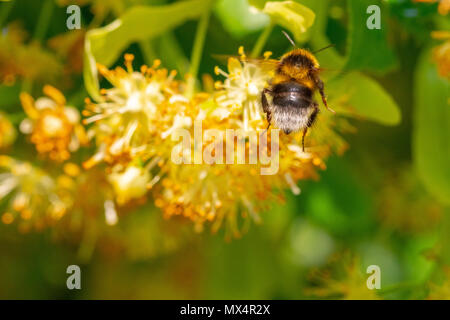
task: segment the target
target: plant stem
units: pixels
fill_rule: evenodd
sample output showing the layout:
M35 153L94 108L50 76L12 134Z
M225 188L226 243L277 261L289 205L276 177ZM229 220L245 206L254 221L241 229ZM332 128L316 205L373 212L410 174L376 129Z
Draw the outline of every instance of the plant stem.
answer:
M197 28L193 47L192 51L189 71L189 75L187 87L187 91L188 97L192 97L195 87L196 79L198 75L199 68L202 56L204 44L208 27L211 10L211 1L208 1L206 5L205 11L201 17Z
M257 40L257 41L251 53L251 57L256 58L260 55L272 31L274 27L274 25L271 21L267 27L266 27Z
M47 32L51 17L53 10L53 0L46 0L43 5L40 13L35 31L33 37L34 40L41 41L43 40Z
M12 1L2 5L0 13L0 28L2 28L8 17L8 16L12 9L15 2L13 1Z

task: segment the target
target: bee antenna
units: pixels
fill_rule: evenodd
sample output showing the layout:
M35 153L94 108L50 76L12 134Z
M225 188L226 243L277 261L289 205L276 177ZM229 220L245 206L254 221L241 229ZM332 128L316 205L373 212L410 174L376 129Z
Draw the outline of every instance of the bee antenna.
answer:
M318 50L313 52L313 54L316 54L331 47L333 47L336 45L334 44L330 44Z
M295 49L296 45L295 43L290 36L283 30L282 31L282 32L284 35L293 46Z

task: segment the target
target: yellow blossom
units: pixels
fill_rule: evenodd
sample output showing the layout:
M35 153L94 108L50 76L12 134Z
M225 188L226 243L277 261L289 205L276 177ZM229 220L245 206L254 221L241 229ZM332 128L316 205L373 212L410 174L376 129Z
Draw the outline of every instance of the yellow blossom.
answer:
M240 47L242 62L235 58L229 58L228 63L228 73L216 66L215 73L227 77L223 83L218 82L216 86L219 90L216 95L215 99L219 107L213 111L213 116L224 118L228 117L230 113L235 112L240 116L235 120L240 122L239 125L245 130L260 128L263 123L264 116L262 115L260 102L261 98L261 93L267 82L271 76L271 72L265 70L259 65L245 61L245 55L242 47Z
M70 205L60 196L58 187L56 181L46 173L27 162L21 162L7 156L0 156L0 203L6 203L6 211L2 213L2 221L7 224L11 223L16 220L21 221L24 228L28 229L34 227L41 230L45 225L64 216Z
M44 154L48 154L52 160L61 161L67 160L70 156L70 153L76 151L80 146L87 144L87 138L83 127L80 122L80 115L77 109L66 105L66 101L62 93L55 88L47 85L43 90L47 97L41 97L35 101L28 93L21 93L20 98L24 109L28 117L21 122L20 127L22 133L30 135L31 142L35 145L38 152Z
M307 137L311 146L304 152L301 146L301 133L278 136L276 130L263 135L267 125L260 101L260 93L272 75L271 69L246 61L244 51L240 48L241 60L230 58L227 72L216 67L216 72L226 77L223 83L216 83L216 89L210 93L199 92L188 100L183 82L175 80L175 73L159 68L160 61L156 59L152 67L142 66L139 72L133 69L133 55L125 54L125 69L120 67L110 70L102 65L98 66L100 73L112 84L112 88L100 90L102 100L94 102L87 100L84 123L90 125L88 136L93 137L97 145L97 152L83 164L86 170L101 162L107 163L107 176L113 188L116 202L121 205L144 196L150 188L157 207L161 208L165 217L180 215L192 220L200 231L205 222L210 222L214 231L224 224L235 236L252 221L260 221L259 213L268 209L275 200L283 201L283 195L279 191L289 187L294 194L299 194L298 180L317 178L317 170L325 168L324 160L334 149L332 142L342 147L341 138L334 133L334 125L324 115L319 133ZM187 142L188 154L176 139L181 129L191 137L196 135L196 126L199 122L204 131L212 129L225 133L228 129L236 129L237 135L230 141L226 140L221 146L223 150L234 150L234 158L216 163L191 163L198 155L207 152L214 158L219 151L211 147L212 137L202 136L198 146L195 137ZM245 160L253 157L258 150L265 149L260 136L266 136L267 157L274 157L276 171L271 176L260 173L269 166L261 161L238 163L239 142L243 146ZM189 163L177 163L173 159L174 155L181 157ZM259 145L251 145L254 137Z
M55 53L66 61L64 65L64 73L67 75L74 73L81 73L83 69L83 55L85 35L85 30L82 29L78 30L71 30L71 32L67 32L56 36L50 39L48 42L49 47L55 51Z
M106 162L111 165L122 164L126 165L134 159L139 158L144 161L158 157L160 150L156 147L165 140L164 132L169 129L176 114L183 115L183 110L174 110L170 108L170 104L188 101L178 93L180 84L174 80L175 72L168 73L167 69L158 69L160 62L156 59L152 67L143 66L139 73L132 68L133 55L125 55L126 70L120 67L113 70L109 70L103 66L99 65L100 72L114 87L110 89L102 89L102 100L97 103L88 100L84 115L88 117L84 120L85 124L94 124L89 130L88 135L95 137L98 148L97 153L84 163L85 168L89 168L100 162Z
M123 204L134 198L138 198L144 196L148 190L147 186L150 181L150 175L149 171L144 168L135 165L131 165L120 172L113 172L108 175L108 179L110 182L115 192L117 201L119 204Z

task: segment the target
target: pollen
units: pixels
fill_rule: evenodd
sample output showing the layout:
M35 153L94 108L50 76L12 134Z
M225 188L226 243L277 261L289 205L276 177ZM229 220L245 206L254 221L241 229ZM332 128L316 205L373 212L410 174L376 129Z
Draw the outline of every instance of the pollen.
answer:
M153 62L152 69L158 68L161 64L161 60L159 59L155 59Z
M238 53L241 59L241 60L245 60L246 56L245 51L243 46L240 46L238 50Z
M263 57L264 55L264 59L266 59L266 60L270 58L271 57L273 53L270 51L266 51L265 53L264 51Z
M128 63L133 61L134 60L134 56L135 55L131 54L128 53L124 55L125 62Z

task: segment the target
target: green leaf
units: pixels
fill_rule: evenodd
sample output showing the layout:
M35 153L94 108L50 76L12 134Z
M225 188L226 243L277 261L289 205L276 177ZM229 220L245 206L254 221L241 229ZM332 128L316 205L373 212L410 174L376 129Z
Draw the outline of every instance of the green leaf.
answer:
M381 10L381 29L370 29L366 26L367 20L371 15L365 12L370 5L377 5L381 8L383 7L380 0L348 0L348 9L349 13L347 55L347 62L344 68L346 71L353 70L379 72L383 72L392 69L396 64L396 58L387 43L386 30L388 27L383 15L385 11Z
M302 34L306 32L313 24L315 19L315 15L313 11L307 7L296 2L292 1L284 1L280 2L268 1L264 7L263 12L269 15L274 22L293 33L295 39L299 41L302 37Z
M232 35L237 38L259 30L266 26L270 21L268 16L254 7L250 6L247 0L221 0L216 4L215 12L221 21L225 29Z
M319 184L315 183L309 183L303 188L302 201L305 201L305 210L306 216L332 234L345 235L345 237L350 237L363 234L369 230L374 225L373 218L373 205L371 196L362 186L364 183L360 181L353 171L351 166L338 157L329 159L327 163L327 170L321 174L321 180Z
M339 114L373 121L385 125L396 125L400 123L401 119L401 114L397 105L390 95L375 81L368 77L358 72L351 72L334 79L328 83L328 93L331 107Z
M450 205L450 99L450 83L438 75L436 67L431 58L431 52L429 50L421 56L416 72L415 77L414 89L415 99L413 141L413 159L417 170L427 189L439 200L446 205Z
M329 0L323 0L319 1L315 0L302 0L302 3L315 12L316 16L314 24L302 37L301 41L305 41L309 40L314 50L319 50L333 43L326 37L326 30L329 7ZM324 74L324 78L330 79L339 74L345 63L345 59L339 54L335 48L331 47L321 52L319 56L320 65L328 71Z
M319 1L315 0L301 0L301 4L307 7L312 10L315 14L315 18L314 23L306 32L306 33L302 35L302 39L307 37L307 39L312 38L312 43L317 36L325 35L328 16L329 4L329 0L323 0Z
M91 30L86 34L84 65L84 74L85 86L89 93L94 99L98 99L98 83L96 62L109 66L114 63L121 53L132 43L155 37L181 24L187 20L196 18L200 16L208 6L205 5L205 0L188 0L162 6L136 6L124 13L121 17L105 27Z

